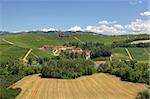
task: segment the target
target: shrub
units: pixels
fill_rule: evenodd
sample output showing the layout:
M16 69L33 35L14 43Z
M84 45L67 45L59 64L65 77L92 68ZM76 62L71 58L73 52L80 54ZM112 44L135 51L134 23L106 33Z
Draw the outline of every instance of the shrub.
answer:
M149 99L150 97L150 89L146 89L148 90L144 90L143 92L139 92L137 97L135 98L138 99Z

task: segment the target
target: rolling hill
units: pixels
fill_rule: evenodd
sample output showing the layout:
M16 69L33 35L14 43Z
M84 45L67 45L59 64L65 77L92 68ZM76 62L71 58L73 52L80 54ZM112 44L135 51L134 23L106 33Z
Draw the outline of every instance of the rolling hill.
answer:
M145 34L139 35L119 35L111 36L99 35L83 34L77 34L69 35L62 37L57 36L59 35L50 35L38 33L18 33L20 34L2 36L0 40L0 48L1 52L0 53L2 58L0 61L1 62L11 58L14 58L19 59L23 57L27 51L28 49L32 48L33 50L29 56L32 57L51 57L52 55L52 54L46 51L41 51L36 49L45 45L62 45L66 43L73 42L85 43L86 42L98 42L103 43L107 45L108 43L108 45L115 41L123 41L128 39L131 38L131 39L141 37L148 37L150 36ZM134 49L130 48L129 50L133 56L134 58L140 61L148 61L148 55L147 53L149 52L148 48L145 52L145 49L139 48L141 49L136 48ZM122 48L117 48L112 50L113 56L115 58L128 59L128 57L124 49ZM145 54L136 55L140 53L144 53ZM143 55L146 58L142 59Z

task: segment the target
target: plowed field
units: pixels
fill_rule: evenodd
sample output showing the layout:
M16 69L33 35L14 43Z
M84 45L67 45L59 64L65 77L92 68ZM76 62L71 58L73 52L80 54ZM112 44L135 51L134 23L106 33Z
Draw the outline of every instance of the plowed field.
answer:
M141 91L147 87L144 84L134 83L123 81L120 80L120 78L110 75L101 73L99 74L95 74L91 76L87 76L81 77L77 79L66 80L60 79L53 79L41 78L37 75L34 75L25 77L21 80L13 85L14 88L18 87L22 89L21 93L15 98L20 99L134 99L139 91Z

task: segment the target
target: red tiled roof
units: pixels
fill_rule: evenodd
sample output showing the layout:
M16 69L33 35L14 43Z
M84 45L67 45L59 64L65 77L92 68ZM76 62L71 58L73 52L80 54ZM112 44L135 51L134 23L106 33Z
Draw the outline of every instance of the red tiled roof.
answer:
M103 61L94 61L94 64L105 64L107 62Z

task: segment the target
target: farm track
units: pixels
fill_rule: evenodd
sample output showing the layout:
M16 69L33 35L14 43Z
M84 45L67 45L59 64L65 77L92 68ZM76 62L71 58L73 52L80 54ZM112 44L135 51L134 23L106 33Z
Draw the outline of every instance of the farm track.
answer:
M131 42L131 44L135 44L142 43L149 43L150 41L150 40L139 40Z
M75 36L74 35L74 39L75 39L80 42L83 43L84 43L84 42L80 40L80 39Z
M130 59L133 60L133 58L130 52L126 47L125 49Z
M137 83L133 83L124 81L121 81L120 78L110 75L101 73L99 74L95 74L91 76L86 76L75 79L66 80L60 79L54 79L40 78L38 75L28 76L19 81L12 86L14 88L21 88L22 90L22 92L15 98L18 99L134 99L138 93L138 92L143 90L146 89L146 85Z
M14 43L9 41L5 39L2 39L2 40L11 45L16 45Z
M31 49L30 48L23 58L23 61L26 61L26 59L31 52L33 50Z

